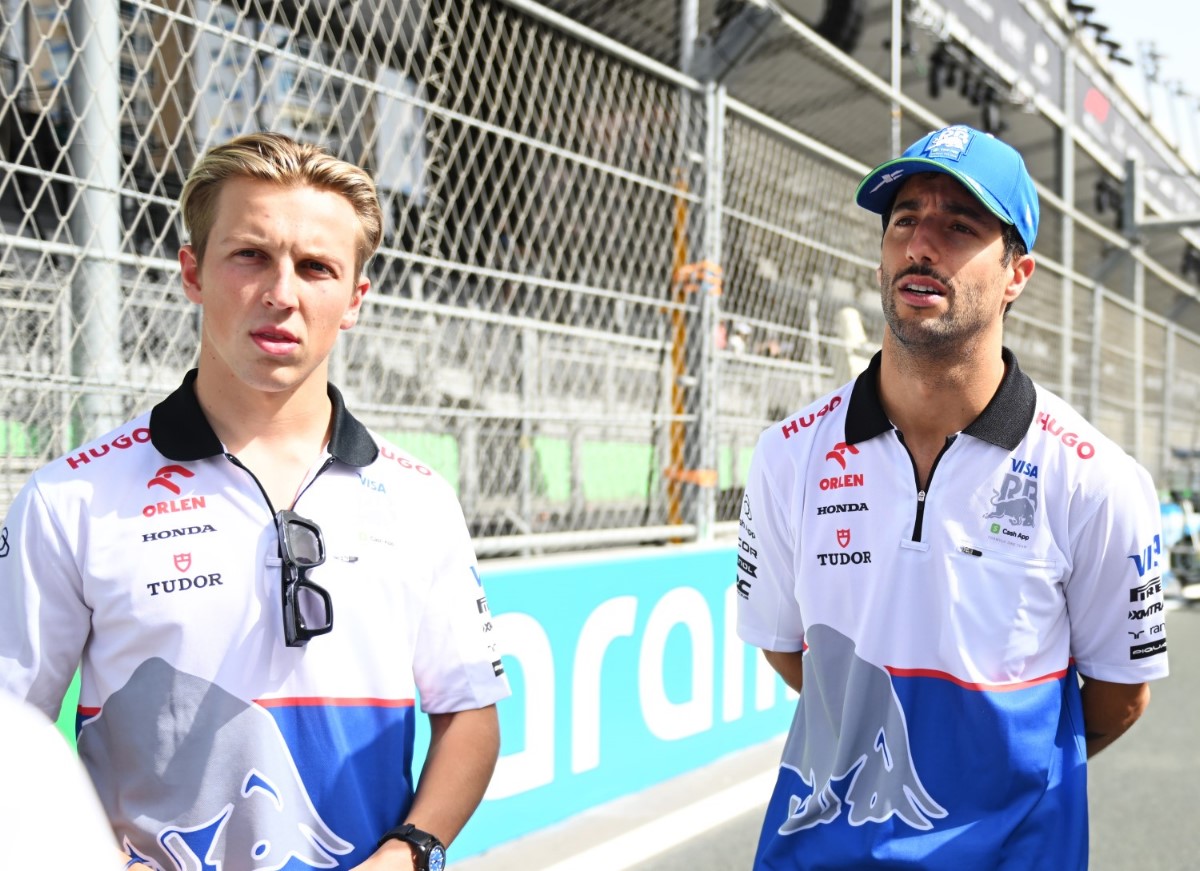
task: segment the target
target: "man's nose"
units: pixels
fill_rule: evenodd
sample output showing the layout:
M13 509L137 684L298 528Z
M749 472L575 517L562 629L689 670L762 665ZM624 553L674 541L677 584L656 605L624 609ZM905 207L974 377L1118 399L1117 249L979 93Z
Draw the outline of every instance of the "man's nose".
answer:
M909 239L907 250L908 259L914 262L932 262L936 260L938 251L936 237L932 223L925 220L918 220Z
M295 281L295 271L287 261L282 261L277 264L263 293L264 303L271 307L294 308L297 301Z

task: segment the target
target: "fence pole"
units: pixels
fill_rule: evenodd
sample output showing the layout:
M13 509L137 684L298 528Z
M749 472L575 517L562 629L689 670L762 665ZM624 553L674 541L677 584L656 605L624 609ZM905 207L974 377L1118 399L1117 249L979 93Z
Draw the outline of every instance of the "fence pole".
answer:
M117 389L122 381L122 358L120 340L121 289L119 265L121 222L119 189L121 169L119 111L121 99L120 72L120 21L118 0L79 0L69 5L68 22L73 44L79 47L76 61L69 74L69 93L77 121L70 148L71 167L81 183L77 201L70 215L71 238L81 251L72 281L72 317L79 331L72 350L73 374L83 393L74 417L73 440L78 443L117 427L124 415Z
M698 438L700 445L699 467L704 475L698 488L696 523L699 541L710 541L716 516L716 490L719 484L716 416L719 375L715 350L715 338L720 309L722 251L725 91L724 85L709 82L705 90L706 119L705 160L703 260L708 264L700 284L700 337L698 425Z
M1061 323L1059 388L1061 397L1070 405L1074 405L1075 396L1073 359L1074 315L1074 281L1075 223L1070 210L1063 210L1061 223L1063 272L1060 282L1060 313ZM1066 112L1060 134L1060 195L1064 203L1075 203L1074 121L1071 112ZM1063 75L1063 106L1074 107L1074 74ZM1064 70L1074 71L1074 41L1069 39L1064 50Z
M1094 289L1089 384L1089 405L1087 416L1090 422L1099 427L1101 378L1104 298L1103 285L1097 284Z
M1171 374L1175 371L1176 357L1176 328L1173 322L1167 321L1165 331L1165 341L1163 375L1162 416L1161 427L1160 466L1158 474L1154 476L1160 487L1170 487L1168 472L1172 466L1171 443L1171 429L1173 424L1172 405L1174 398L1174 380Z

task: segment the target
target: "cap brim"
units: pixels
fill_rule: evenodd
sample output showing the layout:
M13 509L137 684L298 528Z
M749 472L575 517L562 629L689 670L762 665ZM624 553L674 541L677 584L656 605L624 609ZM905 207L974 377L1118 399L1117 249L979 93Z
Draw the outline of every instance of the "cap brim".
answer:
M919 172L937 172L949 175L958 181L994 215L1005 224L1015 225L1015 221L1010 217L995 197L969 177L935 160L919 157L902 157L887 162L877 167L860 182L855 195L856 203L867 210L881 215L887 211L904 181Z

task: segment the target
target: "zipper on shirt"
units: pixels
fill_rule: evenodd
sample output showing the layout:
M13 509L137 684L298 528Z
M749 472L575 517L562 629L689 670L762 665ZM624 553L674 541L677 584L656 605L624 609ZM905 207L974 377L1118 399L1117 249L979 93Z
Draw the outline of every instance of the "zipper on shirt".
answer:
M250 469L241 462L236 456L229 452L225 452L226 459L247 473L259 488L270 511L272 518L277 513L270 498L259 480ZM320 474L330 467L334 461L333 456L328 456L320 467L296 497L292 504L293 506L298 503L299 499L312 485Z
M259 480L250 469L246 466L234 455L227 451L224 454L225 458L233 464L247 473L258 487L266 503L273 518L276 512L270 498Z
M933 462L930 469L929 478L925 488L921 488L919 476L915 462L902 434L898 429L894 431L909 457L914 475L914 481L917 492L917 503L915 520L911 541L918 542L922 541L923 518L927 494L932 484L933 477L940 460L955 440L956 436L947 437L945 443Z

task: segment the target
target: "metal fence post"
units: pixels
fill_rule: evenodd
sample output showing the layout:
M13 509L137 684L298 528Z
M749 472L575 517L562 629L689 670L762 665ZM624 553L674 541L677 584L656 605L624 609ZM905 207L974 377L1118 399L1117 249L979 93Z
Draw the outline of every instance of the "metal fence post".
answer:
M1098 284L1094 287L1089 386L1089 404L1087 416L1090 421L1099 424L1102 363L1103 316L1104 304L1104 290L1102 285Z
M69 6L69 28L79 52L69 74L69 90L72 106L78 117L70 148L71 165L81 185L70 219L71 240L80 248L72 282L72 316L78 332L72 351L72 373L82 394L74 416L73 440L78 443L117 427L124 415L117 387L121 384L122 360L120 337L122 290L118 263L121 236L120 189L121 159L119 113L121 100L120 71L120 21L118 0L79 0Z
M715 328L719 318L719 296L722 285L719 273L713 274L722 265L722 226L723 208L725 87L711 81L705 88L706 122L703 212L703 260L710 265L700 283L700 319L699 400L697 408L698 439L700 446L699 467L711 475L711 479L698 488L696 515L697 537L700 541L710 540L716 516L716 491L719 484L716 416L719 376L715 346Z
M1160 487L1169 486L1168 473L1171 467L1171 428L1173 424L1172 405L1174 398L1174 380L1171 376L1175 370L1176 360L1176 325L1168 320L1165 330L1165 341L1163 373L1160 470L1156 479Z
M1070 210L1063 210L1061 227L1062 237L1062 266L1060 311L1061 315L1060 366L1059 394L1070 406L1075 404L1074 368L1073 364L1074 312L1075 222ZM1065 203L1075 203L1075 157L1074 121L1070 113L1065 113L1059 139L1062 152L1060 156L1060 195ZM1074 106L1074 75L1063 75L1063 106ZM1073 70L1075 53L1073 40L1068 42L1064 50L1064 69Z

